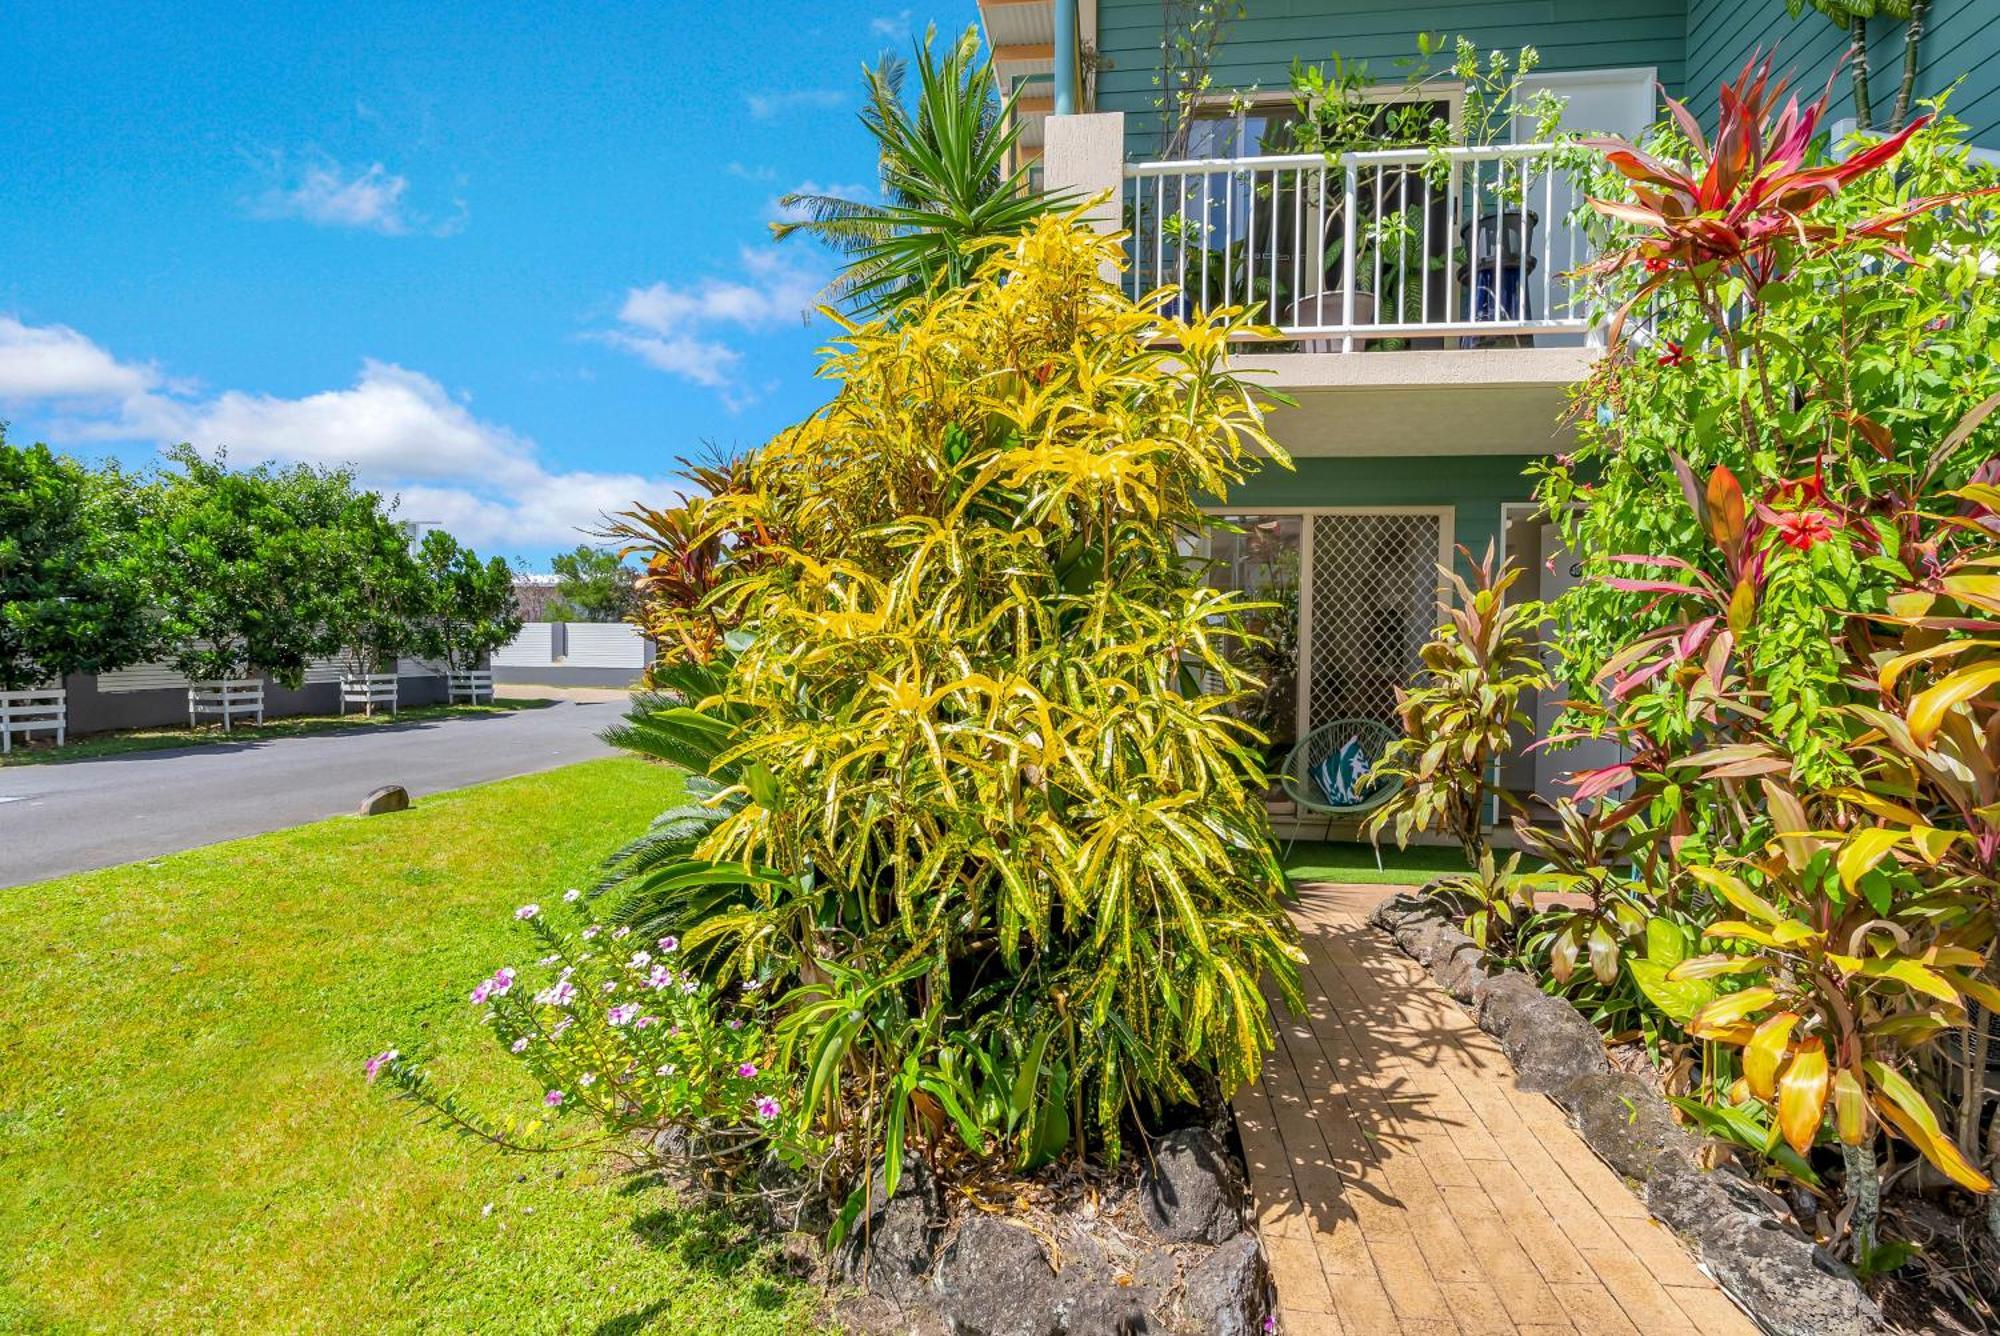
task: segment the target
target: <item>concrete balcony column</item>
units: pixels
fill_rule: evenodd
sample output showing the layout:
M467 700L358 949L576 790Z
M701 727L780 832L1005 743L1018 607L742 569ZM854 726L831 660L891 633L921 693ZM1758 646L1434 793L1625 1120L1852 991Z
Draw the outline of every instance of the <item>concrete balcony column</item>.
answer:
M1044 125L1043 184L1049 191L1071 193L1081 201L1096 201L1085 214L1092 227L1103 234L1121 230L1124 135L1124 113L1105 113L1049 116Z

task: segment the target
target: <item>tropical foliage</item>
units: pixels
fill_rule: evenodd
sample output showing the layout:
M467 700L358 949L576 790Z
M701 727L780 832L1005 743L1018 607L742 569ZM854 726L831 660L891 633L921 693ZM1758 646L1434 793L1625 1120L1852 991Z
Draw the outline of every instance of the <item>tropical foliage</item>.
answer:
M514 637L523 625L513 591L513 574L505 560L497 556L483 560L443 529L426 531L415 554L419 577L420 619L413 645L420 654L442 661L449 672L476 668L487 656Z
M546 609L546 618L551 621L604 623L624 621L634 608L634 573L622 563L622 555L588 544L580 544L570 551L551 557L551 568L557 580L555 595Z
M1496 762L1519 731L1533 728L1521 705L1525 694L1549 686L1538 631L1546 615L1540 603L1506 596L1525 571L1516 565L1497 572L1491 548L1477 565L1463 549L1473 580L1447 568L1440 572L1457 599L1443 608L1444 620L1419 654L1422 665L1417 684L1397 692L1397 711L1404 735L1392 743L1372 772L1371 782L1397 782L1393 796L1370 815L1364 829L1375 838L1392 826L1399 845L1405 845L1414 832L1437 831L1455 838L1475 867L1485 855L1488 795L1518 808L1520 800L1494 783Z
M861 121L879 147L880 201L850 200L821 194L795 193L780 198L780 208L801 216L770 224L779 241L796 233L814 236L847 260L833 292L861 317L884 315L928 290L966 284L984 263L991 238L1013 236L1065 202L1032 186L1026 164L1013 161L1021 127L1014 115L1019 89L1002 99L991 59L982 56L976 28L970 28L940 56L932 52L932 32L915 48L917 87L914 107L904 105L905 64L891 55L864 73L866 92Z
M1262 987L1294 993L1296 952L1264 810L1258 738L1235 713L1256 686L1229 652L1245 637L1240 596L1210 590L1183 552L1211 523L1199 507L1272 452L1256 398L1223 368L1240 310L1185 325L1125 297L1100 275L1118 251L1070 219L1050 217L989 256L973 283L930 293L887 320L845 325L823 368L833 401L726 472L684 510L627 517L662 542L648 566L675 600L699 591L700 609L666 609L690 635L615 741L689 770L688 797L618 857L603 888L610 921L642 941L675 940L680 970L724 998L751 993L770 1045L756 1064L784 1092L768 1145L815 1168L838 1201L880 1159L893 1187L906 1151L922 1150L944 1172L1034 1168L1061 1154L1110 1155L1166 1105L1214 1099L1254 1073L1272 1039Z
M1590 577L1553 606L1574 728L1616 737L1632 759L1584 777L1577 796L1617 830L1647 922L1619 944L1654 1015L1693 1040L1688 1108L1777 1158L1794 1178L1819 1183L1818 1146L1839 1145L1858 1259L1874 1257L1880 1156L1919 1155L1939 1178L1987 1193L2000 1131L1984 1104L1985 1014L2000 1002L1993 980L2000 775L2000 435L1999 307L1987 276L2000 232L1992 171L1969 163L1953 121L1927 114L1884 141L1852 144L1828 158L1819 131L1827 100L1800 106L1765 66L1752 65L1722 97L1722 124L1710 142L1683 108L1643 146L1608 141L1598 208L1622 229L1623 246L1598 266L1622 339L1579 395L1579 449L1544 470L1539 494Z

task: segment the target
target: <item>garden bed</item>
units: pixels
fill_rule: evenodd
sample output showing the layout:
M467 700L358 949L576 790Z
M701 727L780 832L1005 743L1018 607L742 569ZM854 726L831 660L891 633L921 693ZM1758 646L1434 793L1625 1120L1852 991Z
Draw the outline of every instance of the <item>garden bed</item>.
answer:
M944 1189L913 1157L893 1198L883 1199L880 1172L872 1186L876 1202L830 1259L830 1276L860 1290L835 1308L843 1324L868 1332L949 1331L958 1336L1095 1336L1138 1331L1244 1336L1262 1332L1275 1307L1268 1263L1247 1215L1247 1175L1226 1112L1218 1112L1208 1124L1169 1131L1114 1168L1052 1169L1026 1178L994 1178Z

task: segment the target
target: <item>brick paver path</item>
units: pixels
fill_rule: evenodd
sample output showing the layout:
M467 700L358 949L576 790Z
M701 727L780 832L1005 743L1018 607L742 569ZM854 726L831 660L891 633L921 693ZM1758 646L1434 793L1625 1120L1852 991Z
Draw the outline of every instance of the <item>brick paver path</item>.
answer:
M1494 1040L1365 918L1383 888L1308 886L1296 911L1309 961L1302 974L1308 1012L1292 1018L1279 1006L1279 1049L1235 1102L1260 1225L1274 1271L1287 1336L1406 1336L1510 1334L1719 1333L1754 1336L1755 1330L1626 1186L1588 1150L1549 1099L1515 1090L1512 1070Z

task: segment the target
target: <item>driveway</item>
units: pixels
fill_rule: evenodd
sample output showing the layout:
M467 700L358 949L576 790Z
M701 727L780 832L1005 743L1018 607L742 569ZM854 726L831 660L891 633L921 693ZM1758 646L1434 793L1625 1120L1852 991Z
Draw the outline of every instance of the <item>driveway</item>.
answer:
M598 735L623 716L623 700L593 703L562 702L543 708L373 728L366 731L210 745L0 770L0 886L20 885L314 821L355 809L370 791L383 784L402 784L416 797L612 754Z

